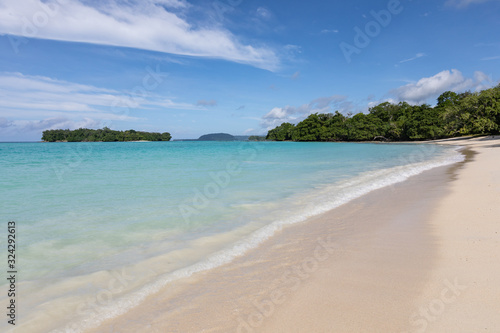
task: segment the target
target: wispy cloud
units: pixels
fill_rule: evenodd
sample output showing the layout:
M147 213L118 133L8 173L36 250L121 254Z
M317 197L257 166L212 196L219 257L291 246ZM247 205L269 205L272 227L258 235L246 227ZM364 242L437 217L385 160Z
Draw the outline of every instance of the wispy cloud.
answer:
M396 104L400 102L392 98L386 98L381 100L376 100L370 101L368 102L367 107L369 109L378 105L382 103L388 102L392 104Z
M7 73L0 75L0 108L2 108L4 115L9 113L5 110L13 110L13 115L20 117L29 116L33 114L64 113L98 113L103 112L99 107L112 105L114 100L120 95L117 91L63 81L41 76L29 76L18 73Z
M11 122L10 126L14 127L18 130L29 131L27 132L36 131L42 131L48 129L66 129L89 128L93 128L100 127L102 123L98 120L93 119L89 118L84 118L80 120L73 120L69 118L65 117L55 117L51 118L47 118L42 120L18 120Z
M35 131L53 128L97 127L117 121L131 121L135 122L143 120L141 110L187 109L200 111L201 107L185 103L177 103L170 99L148 92L124 92L45 77L24 75L20 73L0 73L0 111L2 115L0 122L0 127L21 131Z
M323 34L335 33L339 33L339 30L335 29L324 29L320 32Z
M463 8L467 7L472 4L477 4L494 1L500 1L498 0L448 0L445 4L449 6L452 6L458 8Z
M40 140L42 131L49 129L66 129L89 128L97 128L103 126L103 121L85 117L81 119L73 119L62 116L59 117L50 117L40 120L27 120L23 119L10 121L5 118L0 118L0 128L3 128L0 132L0 141L8 140L7 141L19 139L23 140L29 139L34 140Z
M473 46L476 47L500 47L500 42L490 42L488 43L482 42L478 43L477 43Z
M399 61L400 64L403 63L409 62L415 60L419 58L425 57L427 55L424 53L417 53L415 56L408 59L403 60Z
M311 114L316 113L329 113L336 110L343 112L351 111L353 107L351 102L347 100L347 96L337 95L326 97L321 97L314 100L309 103L296 107L288 105L284 107L275 107L262 117L260 125L267 130L269 130L285 122L295 123L301 121Z
M256 130L252 128L250 128L246 129L243 133L244 134L250 134L255 132Z
M480 59L483 61L497 60L500 59L500 56L494 56L490 57L486 57Z
M301 53L302 51L302 47L298 45L289 44L284 46L284 50L290 53Z
M217 104L218 103L214 100L213 99L209 100L199 100L197 103L198 106L216 106Z
M111 0L99 2L85 2L77 0L70 0L62 2L48 2L40 0L4 0L1 5L0 16L0 33L27 37L128 47L181 55L223 59L273 71L279 67L279 58L271 48L244 44L234 34L219 26L209 26L197 27L187 21L185 13L191 7L185 1L173 0L125 1ZM47 18L41 25L26 19L42 15ZM261 10L261 16L266 14Z
M257 7L256 14L257 16L263 19L268 20L273 16L272 12L268 9L264 7L259 7L258 9Z
M484 73L479 71L476 71L473 78L467 78L457 69L443 71L433 76L420 79L419 81L405 85L391 91L391 94L395 96L398 101L405 101L414 104L426 103L430 98L437 98L442 92L449 91L462 92L466 90L472 90L476 91L492 87L494 84L490 77Z
M298 79L300 76L300 71L297 71L289 77L293 80L294 80Z
M42 76L32 76L19 73L2 73L0 77L0 107L4 110L14 110L14 114L18 117L34 114L76 114L85 115L98 113L103 117L116 118L116 114L123 113L116 111L121 108L134 109L153 109L157 107L177 109L200 109L196 106L186 103L177 103L169 99L142 90L135 92L123 92L65 81Z

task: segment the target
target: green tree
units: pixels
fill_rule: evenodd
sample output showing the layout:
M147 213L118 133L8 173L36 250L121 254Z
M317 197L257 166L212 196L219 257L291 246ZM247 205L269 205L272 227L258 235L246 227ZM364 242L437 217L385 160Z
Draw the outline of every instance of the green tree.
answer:
M407 114L403 125L403 138L407 140L418 140L435 139L444 137L444 126L441 113L442 109L440 108L432 108L428 105L424 104L425 105L415 106L411 107L411 112Z
M460 101L460 97L457 93L450 91L446 91L438 97L437 102L437 107L446 107L451 106L456 104Z
M167 132L165 132L161 134L161 140L164 141L170 141L171 139L171 134Z
M276 127L276 128L269 131L266 137L267 140L280 141L292 140L293 133L295 129L295 125L294 125L290 123L284 123L279 126Z
M495 134L499 132L500 128L500 84L496 87L477 93L468 94L457 103L446 107L444 111L444 117L447 134L451 136L481 134Z
M358 113L351 118L347 122L347 128L348 134L347 139L350 141L370 141L379 136L383 136L384 133L383 128L383 123L380 119L373 115L369 114Z
M262 136L258 136L252 135L254 136L249 136L248 140L251 141L265 141L266 139L267 138Z
M291 138L295 141L320 141L321 136L322 132L322 125L328 118L323 115L319 115L316 113L310 115L305 119L296 125Z

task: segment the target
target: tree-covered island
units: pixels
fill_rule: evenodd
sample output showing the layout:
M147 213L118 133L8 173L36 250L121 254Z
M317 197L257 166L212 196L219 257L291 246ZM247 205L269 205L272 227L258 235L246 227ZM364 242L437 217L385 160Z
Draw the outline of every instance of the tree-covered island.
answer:
M360 113L353 116L349 115L344 115L338 112L325 114L312 114L296 125L289 123L284 123L268 132L266 139L274 141L371 141L375 140L392 141L404 141L427 140L470 135L487 135L500 133L500 85L495 87L475 93L467 92L459 94L449 91L442 94L437 100L437 104L434 108L426 104L420 105L411 105L405 102L396 104L385 102L371 108L368 114Z
M145 132L132 130L120 131L112 130L106 127L102 129L96 129L98 130L82 128L74 130L64 129L56 129L43 131L42 140L46 142L107 142L130 141L170 141L171 137L170 133L166 132L162 133L152 132Z

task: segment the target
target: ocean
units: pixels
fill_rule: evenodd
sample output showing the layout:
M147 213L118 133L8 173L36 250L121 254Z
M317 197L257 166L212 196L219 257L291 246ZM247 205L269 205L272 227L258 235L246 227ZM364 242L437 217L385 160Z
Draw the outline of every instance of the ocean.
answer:
M102 321L125 313L131 308L138 305L148 296L175 281L199 272L220 266L256 247L282 228L335 208L373 190L392 185L429 169L462 161L463 157L456 147L419 144L252 142L176 142L65 143L0 143L0 215L4 225L0 242L7 258L7 222L16 222L16 332L79 332L98 325ZM12 330L12 326L2 319L0 326L2 332ZM10 301L6 291L0 295L1 305ZM9 282L3 277L0 283L2 290L7 290Z

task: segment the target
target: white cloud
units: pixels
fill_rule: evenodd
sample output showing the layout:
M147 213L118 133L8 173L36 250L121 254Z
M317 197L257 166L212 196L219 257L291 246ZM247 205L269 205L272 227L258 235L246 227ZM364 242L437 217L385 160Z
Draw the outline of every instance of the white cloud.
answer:
M191 110L201 110L201 107L185 103L178 103L140 87L135 88L128 93L86 85L40 76L30 76L17 73L0 73L0 112L2 116L0 120L0 128L4 128L11 132L28 131L40 131L45 129L56 128L101 127L117 121L139 121L143 119L131 114L141 115L142 110L186 109Z
M338 29L323 29L321 32L322 34L335 33L335 34L340 32L339 31Z
M0 74L0 108L4 110L9 109L16 110L16 114L21 117L27 112L43 113L45 111L74 112L101 112L95 107L100 106L110 106L119 93L108 89L98 88L91 86L56 80L51 78L38 76L26 76L19 73L8 73L6 74Z
M302 51L302 50L301 46L297 45L289 44L284 46L285 51L292 53L301 53Z
M392 104L398 104L398 101L392 98L386 98L386 99L374 101L369 101L367 106L368 108L368 109L376 106L382 103L387 102L388 102Z
M414 57L400 61L399 63L403 63L412 61L422 57L424 57L427 55L424 53L417 53Z
M445 4L449 6L451 6L459 8L464 8L472 4L476 4L483 3L491 1L500 1L498 0L448 0Z
M246 129L243 133L244 134L250 134L255 132L255 129L251 128Z
M272 71L278 68L279 60L274 51L269 48L242 44L231 32L219 27L195 27L186 20L184 15L175 13L171 8L185 10L189 7L185 1L168 0L154 1L136 1L120 2L116 0L89 3L77 0L54 1L28 0L4 0L0 5L0 33L27 37L128 47L174 54L221 59L254 66Z
M134 87L130 93L119 92L115 90L102 88L49 78L50 77L24 75L20 73L2 73L0 77L0 108L4 110L15 110L15 114L22 118L24 114L53 112L66 113L98 113L102 115L107 114L124 114L123 110L118 113L118 109L149 109L157 107L179 109L198 109L200 108L186 103L176 103L165 97L155 95L143 87Z
M265 129L269 130L286 122L296 123L304 119L311 114L316 113L329 113L337 110L341 112L351 111L352 107L352 103L346 100L346 96L336 95L326 97L320 97L307 104L304 104L298 107L289 106L281 107L275 107L262 117L260 125Z
M449 91L462 92L466 90L472 90L476 91L492 87L494 84L490 78L485 73L478 71L475 72L473 78L465 78L460 71L453 69L451 71L447 70L441 72L431 77L423 78L417 82L408 84L391 91L398 101L405 101L412 104L420 104L428 102L429 99L436 98L445 91Z
M29 131L41 131L49 129L66 129L89 128L95 128L101 126L101 121L89 118L84 118L80 120L75 121L65 117L56 117L54 118L48 118L41 120L34 121L30 121L22 120L14 121L12 125L18 128L18 130Z
M65 117L50 117L40 120L17 120L9 121L4 118L0 118L0 128L3 128L0 132L0 141L32 140L36 141L40 140L42 131L49 129L66 129L89 128L97 128L107 125L100 120L89 118L85 118L76 120Z

